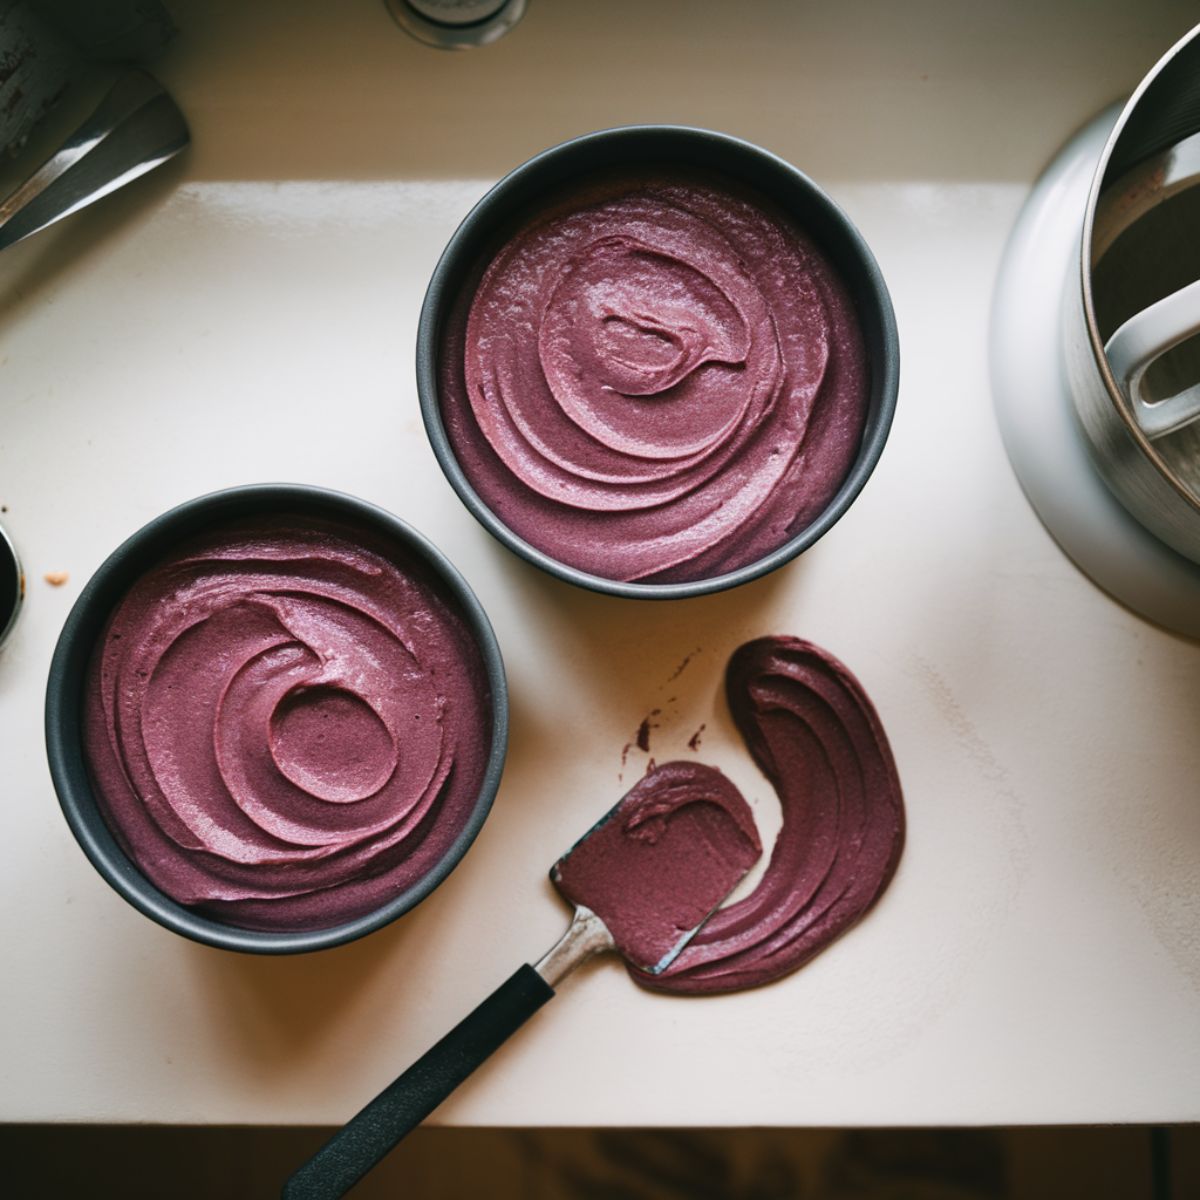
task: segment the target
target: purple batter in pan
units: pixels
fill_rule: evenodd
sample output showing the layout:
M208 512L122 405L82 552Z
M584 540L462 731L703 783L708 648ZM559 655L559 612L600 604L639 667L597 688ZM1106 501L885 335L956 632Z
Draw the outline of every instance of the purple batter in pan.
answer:
M231 524L186 544L139 579L114 611L90 665L84 720L85 753L101 809L120 844L154 884L174 899L242 928L286 931L327 928L371 911L421 879L441 859L472 815L491 745L491 696L475 639L429 569L409 552L362 532L300 517Z
M792 538L826 508L854 462L865 421L869 380L861 332L847 291L818 246L773 207L730 183L664 174L611 181L537 213L500 248L472 293L461 296L444 332L439 381L444 423L457 460L479 496L512 531L560 562L612 580L666 582L705 579L756 561Z

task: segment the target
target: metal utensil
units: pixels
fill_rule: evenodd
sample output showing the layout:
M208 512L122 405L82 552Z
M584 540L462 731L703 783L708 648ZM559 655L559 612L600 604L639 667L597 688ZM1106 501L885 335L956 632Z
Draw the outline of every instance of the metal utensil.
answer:
M600 951L617 950L631 967L653 976L663 973L762 853L747 807L740 819L726 808L727 829L735 831L736 850L722 854L713 838L714 804L704 802L704 766L675 764L700 783L691 831L672 834L676 817L667 822L662 804L639 807L641 782L555 864L550 877L576 908L569 930L535 966L524 965L421 1058L375 1098L285 1183L283 1200L331 1200L344 1194L555 994L556 985L576 967Z
M528 0L385 0L386 7L397 24L415 39L429 46L449 50L466 50L491 44L505 35L522 19Z
M176 103L154 78L141 70L132 70L120 78L95 109L54 154L0 204L0 249L6 248L100 198L173 157L188 145L191 137L185 120Z

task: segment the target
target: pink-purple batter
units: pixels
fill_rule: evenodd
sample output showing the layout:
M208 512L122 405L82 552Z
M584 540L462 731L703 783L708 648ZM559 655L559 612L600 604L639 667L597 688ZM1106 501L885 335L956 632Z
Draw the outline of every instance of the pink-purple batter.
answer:
M710 578L760 559L792 538L826 508L854 462L866 418L868 376L861 333L847 290L817 246L771 206L732 184L689 176L612 180L538 213L499 250L472 293L461 296L444 332L439 382L444 424L458 462L478 495L512 531L560 562L612 580L668 582Z
M778 794L783 821L764 875L750 896L716 912L663 975L638 975L639 982L661 990L696 993L729 991L768 982L803 965L862 917L887 888L903 848L905 821L900 783L886 734L871 701L854 675L832 655L809 642L789 637L764 637L741 646L732 656L726 672L726 690L731 712L753 758Z
M834 656L810 643L788 637L764 637L741 646L731 658L725 679L732 714L754 760L778 793L783 822L765 872L751 895L716 911L660 974L637 968L659 962L663 952L678 943L680 930L691 929L758 856L758 840L748 808L735 786L717 770L696 763L674 762L652 769L623 800L611 819L568 855L552 876L570 901L591 907L607 922L638 983L658 990L683 993L729 992L769 982L803 965L866 914L890 882L903 847L905 824L901 788L886 735L873 706L855 677ZM648 829L664 839L659 847L638 845Z
M605 819L556 864L550 875L561 894L574 904L589 907L601 916L621 954L630 962L652 970L671 957L728 894L762 853L749 807L734 786L721 772L698 763L676 762L663 765L637 783Z
M84 716L85 752L99 803L118 841L154 884L180 902L244 929L290 931L328 928L371 911L419 881L445 854L473 812L490 747L492 711L487 676L473 635L431 571L410 552L367 533L304 517L233 523L185 544L135 582L111 617L90 665Z

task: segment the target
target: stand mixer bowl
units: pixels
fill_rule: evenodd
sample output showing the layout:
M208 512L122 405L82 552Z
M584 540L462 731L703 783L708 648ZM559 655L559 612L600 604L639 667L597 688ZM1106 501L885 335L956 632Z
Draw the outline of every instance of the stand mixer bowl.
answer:
M1114 495L1144 527L1193 563L1200 563L1200 26L1196 27L1170 50L1147 75L1117 118L1096 168L1083 220L1078 275L1069 278L1063 300L1066 375L1094 466Z

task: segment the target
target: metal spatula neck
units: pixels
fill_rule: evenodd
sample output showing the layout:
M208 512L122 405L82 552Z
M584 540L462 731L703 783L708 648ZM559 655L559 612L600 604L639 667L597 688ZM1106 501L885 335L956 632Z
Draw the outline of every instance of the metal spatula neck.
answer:
M611 934L600 917L584 906L578 906L568 929L555 945L534 967L550 987L556 987L563 978L583 962L601 952L615 949L615 944Z

